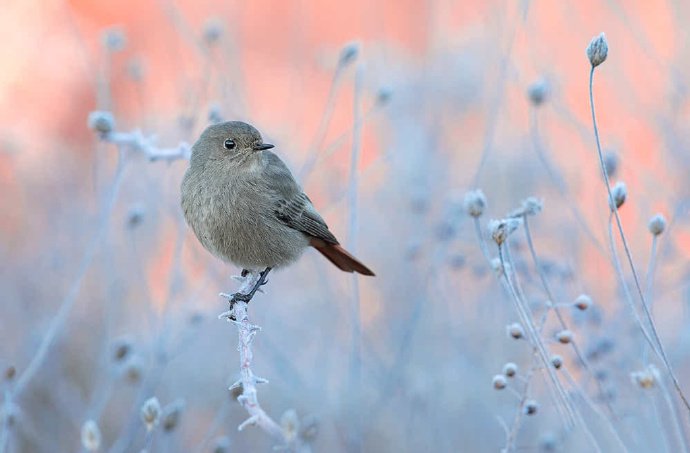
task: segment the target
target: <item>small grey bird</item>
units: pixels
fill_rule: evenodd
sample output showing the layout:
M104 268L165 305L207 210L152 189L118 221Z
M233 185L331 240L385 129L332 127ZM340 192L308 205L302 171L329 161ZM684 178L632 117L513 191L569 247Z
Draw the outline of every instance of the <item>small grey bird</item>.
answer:
M203 246L214 255L222 260L242 267L245 271L262 269L261 278L250 295L235 295L238 300L250 300L271 269L287 266L297 260L308 245L315 248L341 270L373 276L373 272L339 245L338 241L302 190L283 161L270 150L274 145L264 143L260 133L251 125L236 120L208 126L193 147L190 165L183 179L181 203L186 220Z

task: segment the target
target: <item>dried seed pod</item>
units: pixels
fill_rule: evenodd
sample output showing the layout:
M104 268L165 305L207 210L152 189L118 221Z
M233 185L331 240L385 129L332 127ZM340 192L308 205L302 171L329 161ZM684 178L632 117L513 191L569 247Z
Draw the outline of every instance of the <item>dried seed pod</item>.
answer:
M152 397L145 401L141 409L141 417L148 431L151 431L158 423L160 418L161 412L161 407L159 402L156 397Z
M667 222L663 215L659 214L655 214L650 220L648 224L648 228L650 232L655 236L661 235L664 231L666 227Z
M463 203L465 211L472 217L478 218L482 215L487 205L486 197L480 189L476 189L468 192L465 194Z
M90 452L95 452L99 450L101 443L101 433L99 428L97 424L94 420L88 420L82 425L81 432L81 439L82 445L84 449Z
M572 342L573 338L573 334L570 330L566 329L562 330L556 334L556 338L560 343L564 344L568 344Z
M523 327L518 323L513 323L509 325L508 325L506 330L507 330L508 335L514 339L520 339L524 337L525 333Z
M586 49L586 53L592 67L596 67L605 61L607 57L608 53L608 44L604 33L602 32L601 34L593 38Z
M538 412L539 406L539 404L534 400L529 399L525 403L523 409L524 414L529 416L534 415Z
M582 311L584 311L591 307L592 303L592 299L587 295L585 294L581 294L576 298L574 302L574 306L578 309Z
M509 362L504 365L503 370L503 374L507 377L511 378L515 376L516 375L518 371L518 367L515 363L511 362Z
M497 375L495 375L492 380L492 382L494 389L499 390L503 390L507 385L507 381L505 376L501 374Z

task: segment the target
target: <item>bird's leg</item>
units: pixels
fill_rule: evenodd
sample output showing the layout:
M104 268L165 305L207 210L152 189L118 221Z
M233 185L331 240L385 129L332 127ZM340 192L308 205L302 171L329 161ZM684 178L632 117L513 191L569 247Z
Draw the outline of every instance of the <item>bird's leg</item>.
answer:
M259 288L264 285L268 282L267 277L272 268L268 266L265 270L260 272L260 277L255 284L249 293L245 294L241 293L236 293L232 294L230 301L230 310L237 301L242 301L246 303L249 303ZM247 275L249 271L243 270L243 276Z

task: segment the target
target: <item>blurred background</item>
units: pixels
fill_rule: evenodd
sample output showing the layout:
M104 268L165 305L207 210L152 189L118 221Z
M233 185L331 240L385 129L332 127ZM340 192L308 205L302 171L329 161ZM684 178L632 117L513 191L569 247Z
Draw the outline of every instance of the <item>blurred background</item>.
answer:
M259 400L267 413L312 451L596 451L684 451L690 434L688 417L661 363L649 351L631 313L610 252L608 203L596 152L589 107L587 45L593 36L606 31L611 53L595 73L594 92L601 137L612 182L625 181L629 193L620 215L663 342L683 388L690 393L690 266L688 95L690 5L680 1L367 1L9 0L2 6L0 56L0 367L2 371L1 452L220 452L271 451L277 443L258 427L236 428L248 416L228 387L239 375L236 328L216 318L227 306L217 293L238 287L230 277L240 272L210 257L185 225L179 206L179 184L188 164L185 159L150 161L140 149L105 141L86 124L90 111L112 111L117 132L140 134L160 149L193 143L207 125L222 120L244 120L255 125L289 165L340 241L378 274L376 278L356 278L338 271L311 250L293 267L271 274L270 284L248 307L251 320L262 327L255 340L253 370L271 383L259 387ZM487 220L505 216L530 195L544 201L544 211L528 221L540 265L535 267L522 226L511 238L513 267L537 319L546 309L539 273L545 277L581 354L553 339L562 328L551 312L541 333L549 352L563 357L558 376L584 423L568 428L553 397L552 384L526 342L506 335L506 325L520 321L496 271L483 256L473 219L463 210L463 194L478 187L486 196L487 208L479 219L481 236L488 241ZM151 396L159 400L166 418L148 434L139 409ZM510 361L520 370L500 392L492 381ZM654 241L647 220L659 212L669 221L665 232ZM594 304L583 312L571 306L580 293L589 294ZM637 305L628 264L623 262L626 282ZM539 404L535 414L526 414L526 398ZM495 244L487 243L489 259L498 255Z

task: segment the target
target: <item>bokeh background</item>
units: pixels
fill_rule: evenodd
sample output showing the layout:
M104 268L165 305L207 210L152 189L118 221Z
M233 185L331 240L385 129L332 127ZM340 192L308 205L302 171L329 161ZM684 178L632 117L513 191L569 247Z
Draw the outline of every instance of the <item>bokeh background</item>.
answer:
M471 218L461 208L468 189L482 188L489 202L480 224L515 209L529 195L544 200L544 211L529 222L542 265L590 369L585 371L570 347L551 342L558 325L550 317L542 333L550 350L566 360L561 377L588 426L565 429L541 370L533 375L527 395L539 402L539 413L518 419L516 448L521 451L595 451L591 439L604 451L635 451L683 451L689 421L660 364L649 357L612 265L608 242L609 207L597 160L589 108L587 43L604 30L611 46L608 60L597 69L594 86L602 143L617 180L626 182L629 196L620 213L642 279L654 268L651 298L656 322L682 386L690 392L690 266L688 102L690 5L681 1L366 1L10 0L2 4L0 54L0 367L3 371L0 452L85 451L80 432L86 420L96 421L101 433L100 452L272 451L276 443L256 426L236 431L247 414L227 389L239 374L236 328L216 318L227 306L217 293L237 287L229 277L240 272L210 257L185 225L179 206L179 188L186 160L149 162L140 151L107 143L86 125L93 110L112 111L118 132L139 131L165 149L193 143L205 126L217 120L239 119L254 123L289 165L340 240L378 274L376 278L352 279L309 250L297 265L271 275L268 291L251 302L250 317L264 329L256 336L254 371L271 382L259 388L259 400L271 417L297 429L314 451L498 451L506 445L505 427L513 427L528 372L534 365L529 344L506 336L506 325L519 320L495 273L483 257ZM521 230L512 244L516 270L537 313L545 298ZM147 434L139 414L142 403L154 395L168 411L182 408L177 425ZM650 266L652 238L646 221L658 211L670 221L656 249L656 266ZM492 379L507 361L517 363L521 374L503 391L493 390ZM645 369L650 360L661 370L651 388L642 388L629 374ZM569 306L579 293L590 294L595 306L581 314ZM539 106L529 99L529 87L547 93Z

